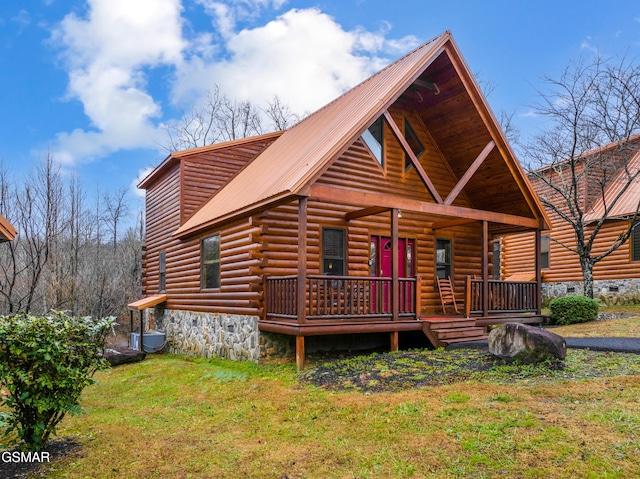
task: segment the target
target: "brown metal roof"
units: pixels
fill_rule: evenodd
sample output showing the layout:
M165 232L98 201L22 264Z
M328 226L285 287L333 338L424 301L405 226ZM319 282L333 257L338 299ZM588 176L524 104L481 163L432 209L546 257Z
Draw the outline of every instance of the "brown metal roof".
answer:
M163 303L167 301L167 294L158 294L156 295L152 295L128 304L128 309L133 310L142 310Z
M626 191L621 196L613 207L610 206L615 197L619 194L621 190L627 183L627 174L624 168L621 168L616 177L607 187L604 197L600 197L593 205L591 210L585 216L585 220L588 222L596 221L605 215L605 205L611 209L607 212L607 217L612 218L620 218L633 215L638 209L640 202L640 169L640 150L628 161L628 170L631 175L637 175Z
M384 109L388 107L443 50L444 45L451 39L451 34L447 31L399 59L288 130L175 232L176 236L183 236L219 222L247 210L252 210L299 193L324 171L331 161L336 158L374 122Z
M4 216L0 215L0 242L13 241L18 232L13 226Z
M177 237L184 237L244 214L249 214L299 196L308 196L312 185L362 134L381 114L397 101L405 102L416 94L409 93L415 81L428 74L447 85L448 89L432 96L432 103L420 97L421 115L439 147L451 146L444 156L457 178L463 174L490 140L495 140L497 147L470 181L468 190L473 192L472 204L478 209L536 218L544 225L548 224L548 218L462 57L449 30L409 53L361 83L285 132L219 191L173 234ZM503 195L486 195L493 189L502 191ZM460 122L461 128L449 127Z

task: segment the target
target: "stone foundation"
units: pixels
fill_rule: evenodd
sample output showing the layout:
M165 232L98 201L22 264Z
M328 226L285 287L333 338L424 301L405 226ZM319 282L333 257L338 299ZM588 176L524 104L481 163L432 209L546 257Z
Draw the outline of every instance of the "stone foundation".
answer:
M623 305L640 304L640 279L632 279L606 280L594 281L594 298L603 304L610 305ZM553 283L542 283L542 289L543 303L547 304L552 300L559 297L570 295L582 295L584 290L582 282L555 282Z
M207 358L216 357L233 360L249 361L257 363L265 359L290 356L294 355L294 350L291 346L290 336L258 331L258 316L250 316L157 309L146 310L145 321L147 329L150 315L154 315L155 328L166 333L167 342L164 351Z

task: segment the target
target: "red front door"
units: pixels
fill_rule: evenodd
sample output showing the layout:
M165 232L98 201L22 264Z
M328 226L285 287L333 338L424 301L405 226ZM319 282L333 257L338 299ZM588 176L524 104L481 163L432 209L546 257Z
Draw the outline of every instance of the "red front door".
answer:
M392 278L392 247L391 238L380 236L371 236L371 256L370 261L371 275L377 277ZM414 240L410 239L400 238L398 241L398 260L399 278L414 277ZM372 294L372 298L376 312L387 313L391 312L391 286L389 282L374 283Z

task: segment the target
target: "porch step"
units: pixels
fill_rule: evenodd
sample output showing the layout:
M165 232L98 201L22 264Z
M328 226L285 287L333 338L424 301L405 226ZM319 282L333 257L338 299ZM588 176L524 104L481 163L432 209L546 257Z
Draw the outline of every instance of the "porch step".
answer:
M439 320L423 319L423 331L435 348L445 347L449 344L466 341L472 341L486 339L485 328L480 326L476 326L476 321L472 318L463 318L453 319Z
M458 339L465 339L471 337L478 337L484 335L484 327L465 327L463 328L441 329L435 330L436 334L440 340L445 340L449 339L453 340Z
M450 339L446 341L446 345L462 342L475 341L485 340L488 339L488 335L481 335L483 336L479 336L470 338L466 338Z
M426 319L422 320L429 323L432 330L453 329L475 326L475 319L471 318L461 318L459 319L435 320L430 320Z

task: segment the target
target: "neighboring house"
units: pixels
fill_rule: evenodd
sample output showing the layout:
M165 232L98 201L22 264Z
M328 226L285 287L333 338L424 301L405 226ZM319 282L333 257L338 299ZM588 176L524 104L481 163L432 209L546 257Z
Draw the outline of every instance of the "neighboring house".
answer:
M552 223L552 230L543 233L542 239L541 264L543 279L543 294L546 300L569 294L583 294L583 278L578 255L562 245L575 248L576 242L574 228L551 211L547 211ZM640 300L640 226L633 230L630 239L610 255L595 265L593 272L594 278L594 296L606 302L627 302ZM613 198L619 194L626 181L624 177L625 172L620 159L616 160L615 149L619 147L616 142L588 153L585 157L591 160L599 155L620 170L606 188L604 198L589 182L590 178L585 174L579 192L579 199L582 209L587 213L585 218L588 225L585 234L590 235L596 221L605 216L605 205L610 205ZM636 180L628 189L609 212L593 248L594 254L599 254L607 250L629 227L640 201L640 180ZM516 273L534 269L533 257L534 237L530 234L518 234L503 237L500 244L501 277L508 277ZM634 136L624 146L632 152L628 162L629 171L636 172L640 167L640 136ZM550 188L534 176L530 175L531 182L539 195L550 194ZM543 168L537 174L552 174L550 167L548 172Z
M17 230L13 226L4 216L0 215L0 243L14 240L17 234Z
M346 334L357 343L372 333L384 333L395 350L401 331L428 331L422 319L443 313L435 277L450 278L466 315L488 317L508 310L512 317L539 313L539 279L512 288L497 301L503 283L489 278L491 240L510 232L539 232L548 226L545 213L448 31L394 62L288 130L172 154L139 184L146 192L145 298L131 307L141 310L155 306L155 326L165 330L171 351L252 360L290 350L294 342L299 366L303 363L306 337L334 344Z

